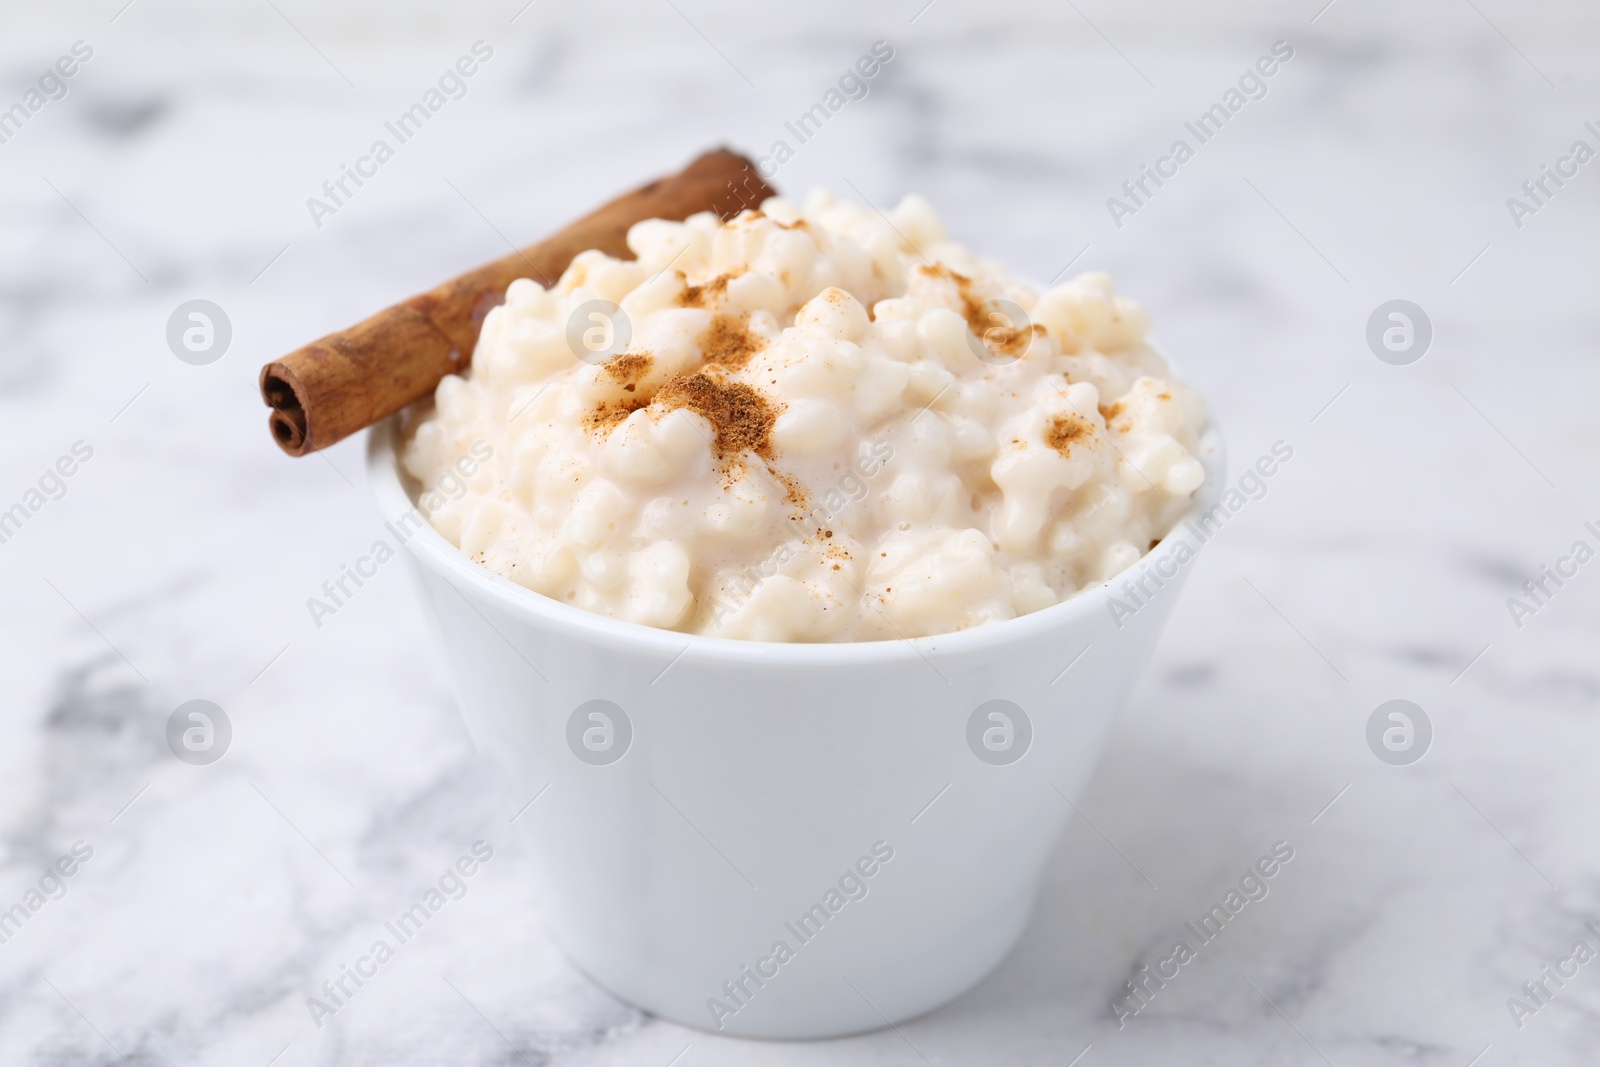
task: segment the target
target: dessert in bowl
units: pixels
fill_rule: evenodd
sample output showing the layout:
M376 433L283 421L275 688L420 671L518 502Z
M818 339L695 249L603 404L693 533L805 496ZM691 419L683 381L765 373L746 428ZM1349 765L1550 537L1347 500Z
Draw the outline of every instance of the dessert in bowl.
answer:
M773 641L877 640L951 632L1036 611L1125 569L1169 529L1204 476L1195 452L1205 413L1200 402L1144 341L1149 318L1102 274L1086 274L1040 293L951 241L926 201L909 197L887 216L816 193L803 210L778 198L722 224L711 214L637 224L628 236L637 261L584 252L549 291L530 279L517 280L485 321L469 375L445 377L403 451L404 466L427 490L473 466L464 488L427 511L433 527L489 569L551 598L626 621L701 634Z
M926 1011L969 988L1005 956L1026 923L1044 863L1171 606L1195 547L1174 528L1216 493L1222 449L1199 401L1146 342L1147 317L1096 273L1039 292L950 241L927 204L912 197L886 215L816 194L803 207L775 198L724 223L712 215L637 223L627 237L636 261L584 252L551 287L520 279L485 321L469 373L443 379L432 403L386 421L370 439L370 477L385 515L400 528L453 663L469 728L502 777L538 870L540 906L554 939L600 984L643 1009L690 1025L757 1037L822 1037L873 1028ZM1107 586L1133 566L1146 575L1132 609Z

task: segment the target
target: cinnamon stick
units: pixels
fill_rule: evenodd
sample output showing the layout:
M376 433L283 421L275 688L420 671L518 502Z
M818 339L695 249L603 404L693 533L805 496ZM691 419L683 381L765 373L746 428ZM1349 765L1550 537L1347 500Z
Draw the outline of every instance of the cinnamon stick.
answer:
M322 449L431 394L444 375L463 371L469 364L485 314L504 300L505 289L513 280L528 276L550 287L579 252L593 248L620 258L634 258L626 245L626 233L634 223L651 218L678 220L711 209L725 220L775 194L748 159L724 148L702 154L681 172L657 180L613 200L541 241L401 302L345 330L328 335L261 368L260 386L274 440L290 455L298 456Z

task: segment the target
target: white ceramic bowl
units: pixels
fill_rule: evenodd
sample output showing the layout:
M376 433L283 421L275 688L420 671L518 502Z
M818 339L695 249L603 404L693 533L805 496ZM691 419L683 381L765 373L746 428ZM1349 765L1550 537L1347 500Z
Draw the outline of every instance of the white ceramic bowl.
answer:
M533 857L548 932L580 968L613 994L653 1014L698 1028L766 1038L820 1038L873 1029L929 1011L971 988L1006 956L1028 921L1044 865L1102 749L1117 710L1146 662L1187 571L1176 546L1196 540L1183 523L1124 575L1035 614L962 632L913 640L833 644L758 643L682 634L605 618L536 594L473 563L424 522L405 546L453 665L466 720L476 743L497 768ZM369 479L385 517L394 523L415 507L396 460L397 419L389 419L369 437ZM1114 620L1108 596L1141 569L1174 573L1133 615ZM1225 467L1220 437L1210 428L1201 448L1208 475L1191 516L1216 500Z

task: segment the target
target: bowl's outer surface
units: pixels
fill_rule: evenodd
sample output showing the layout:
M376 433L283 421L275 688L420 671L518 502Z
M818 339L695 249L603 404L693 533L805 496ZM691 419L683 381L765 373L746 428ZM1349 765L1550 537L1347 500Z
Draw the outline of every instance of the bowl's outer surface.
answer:
M474 564L425 524L406 544L426 603L452 661L466 719L478 747L496 766L533 855L541 904L551 935L583 970L616 995L650 1012L696 1027L758 1037L824 1037L871 1029L928 1011L974 985L1007 954L1026 924L1045 862L1097 760L1121 703L1149 656L1190 565L1175 562L1198 538L1183 523L1126 574L1039 613L957 634L903 641L824 645L764 644L685 635L611 620L541 597ZM983 761L968 743L968 725L977 707L997 698L1021 707L1034 733L1022 757L1004 766ZM633 732L622 757L602 766L581 760L567 738L576 708L596 699L621 707ZM368 469L381 508L392 522L413 506L395 463L396 419L373 430ZM1132 614L1114 620L1109 599L1126 577L1159 565L1176 573ZM1208 475L1191 515L1218 496L1224 460L1219 436L1210 429L1203 449ZM893 855L868 877L839 882L874 846ZM827 918L798 923L817 904Z

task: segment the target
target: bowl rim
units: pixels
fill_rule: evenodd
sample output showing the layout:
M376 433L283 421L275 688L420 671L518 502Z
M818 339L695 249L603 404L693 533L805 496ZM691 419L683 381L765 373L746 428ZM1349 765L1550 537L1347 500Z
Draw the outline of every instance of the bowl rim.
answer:
M924 661L932 655L985 654L1006 646L1022 644L1106 609L1113 585L1135 570L1174 552L1192 520L1210 510L1222 496L1226 474L1226 452L1222 436L1209 407L1199 437L1199 455L1206 476L1187 508L1158 543L1119 572L1042 610L960 631L922 637L840 642L771 642L722 637L664 629L607 616L561 602L520 585L471 560L425 520L401 543L411 556L460 592L469 589L509 614L535 624L565 629L586 639L652 657L678 658L695 651L729 662L825 666ZM392 525L410 511L420 513L402 478L396 445L407 408L388 417L368 430L366 469L369 485L386 523Z

